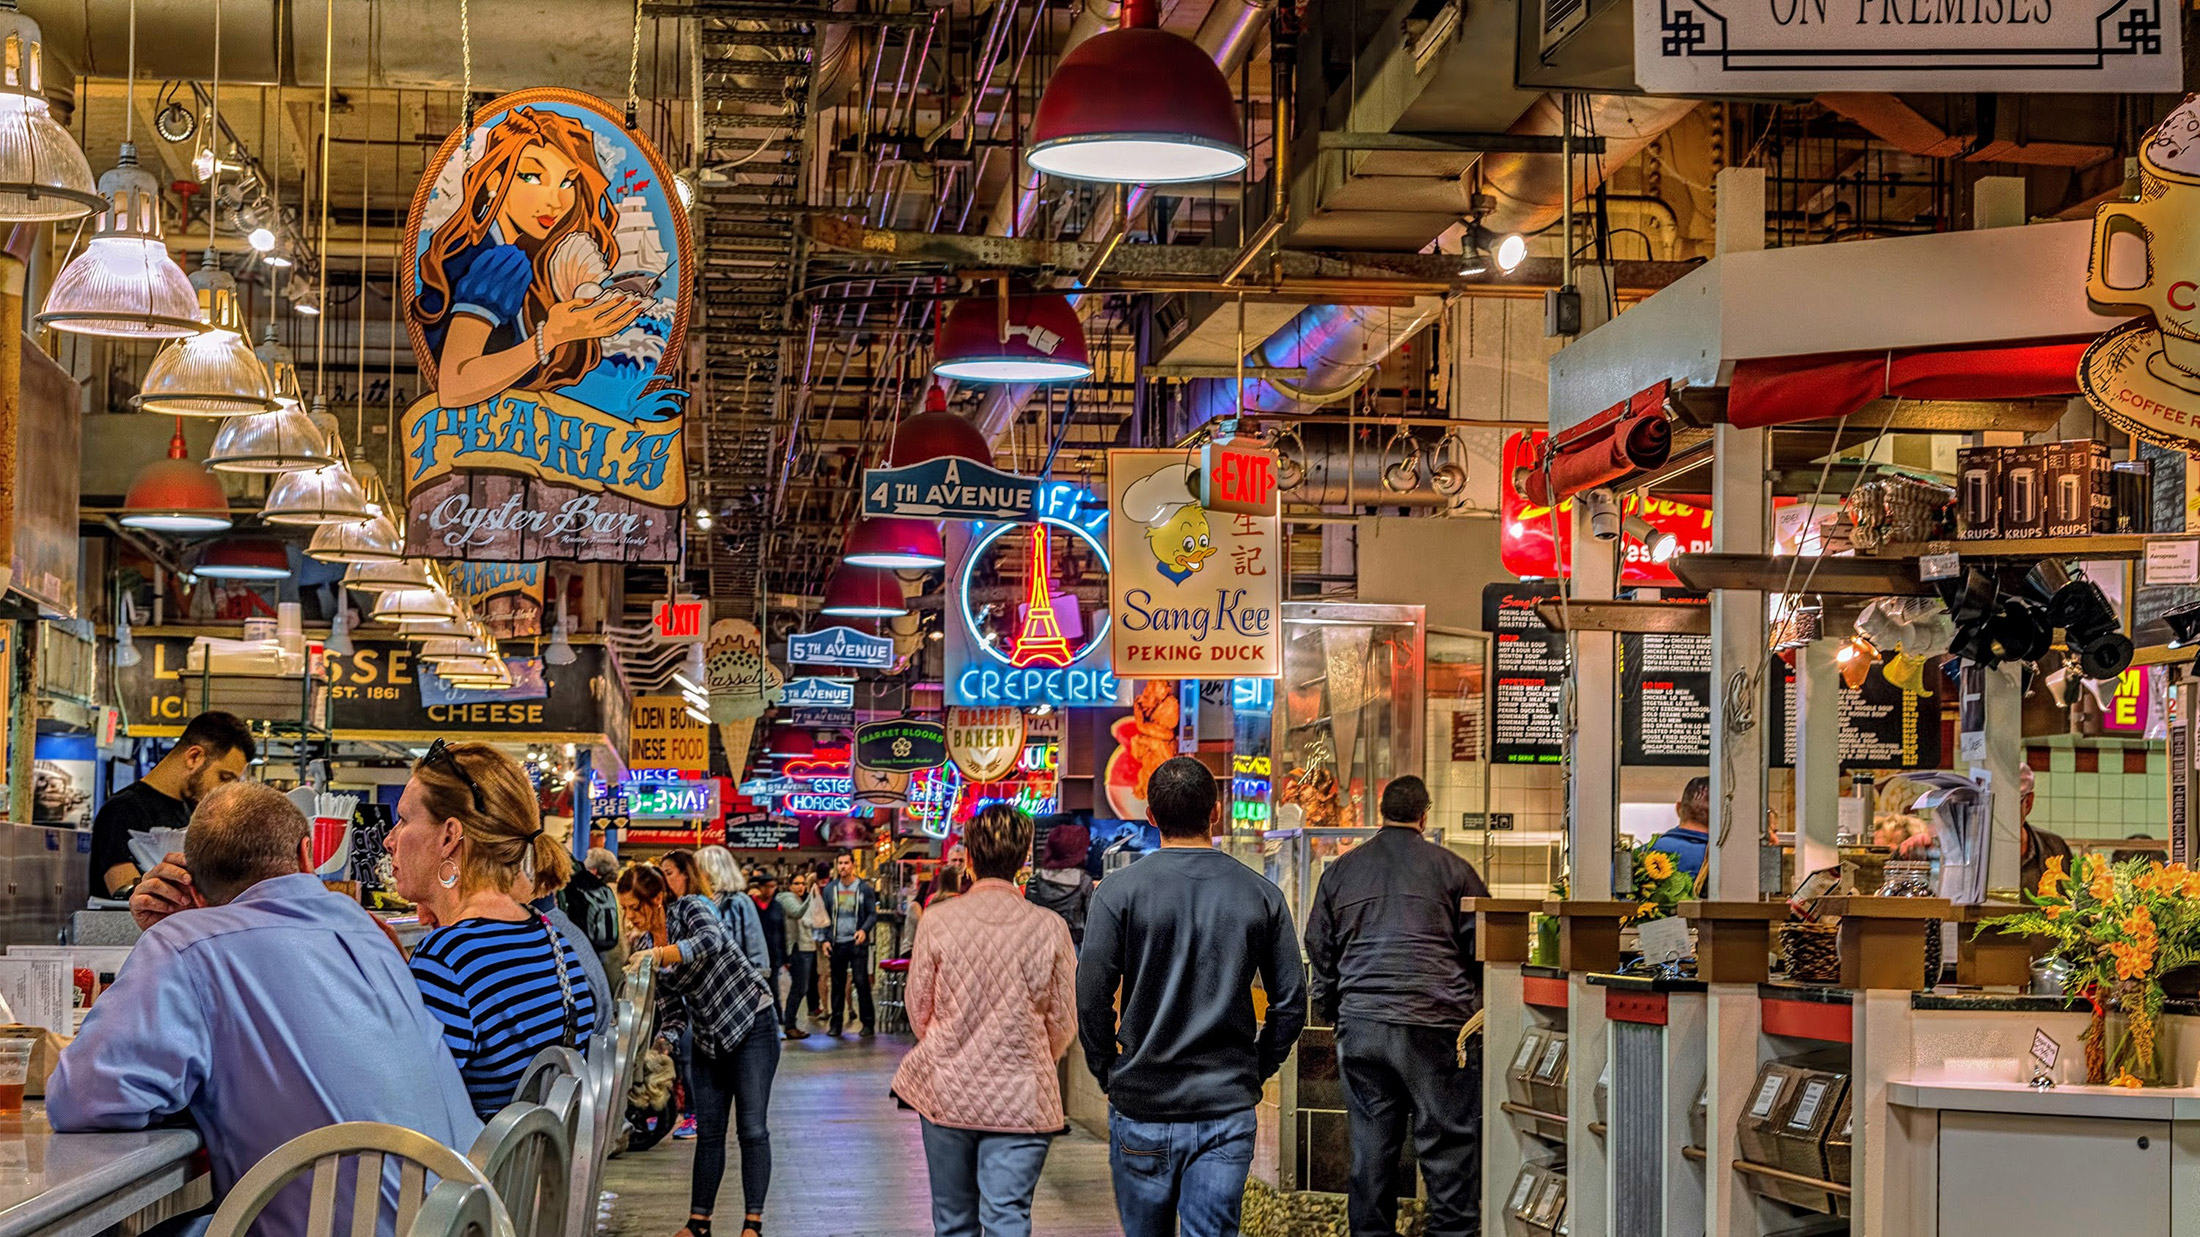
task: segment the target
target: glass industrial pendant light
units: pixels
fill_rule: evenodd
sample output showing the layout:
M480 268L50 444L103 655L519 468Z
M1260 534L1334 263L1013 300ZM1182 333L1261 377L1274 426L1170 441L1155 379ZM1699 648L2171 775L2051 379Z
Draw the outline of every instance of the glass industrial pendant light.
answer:
M372 610L373 620L407 627L449 621L456 624L461 615L455 602L439 588L392 590L381 595Z
M309 556L324 562L354 564L397 561L403 559L403 538L386 512L378 480L370 475L365 485L370 491L367 517L362 520L324 524L316 528L306 552Z
M80 219L107 206L97 191L88 159L64 128L54 119L42 88L42 35L37 23L18 11L16 0L0 0L0 221L33 222L62 222Z
M126 129L115 166L101 177L97 187L103 201L91 241L58 275L36 322L60 331L135 339L185 338L202 330L194 289L163 243L162 203L157 180L138 165L134 142L135 0L130 1L128 68L125 97Z
M303 409L305 403L298 380L293 354L277 337L277 327L272 319L272 302L270 320L264 329L261 342L254 352L268 373L277 403L286 408Z
M272 317L255 352L269 376L278 408L270 412L233 416L222 423L207 461L215 469L225 471L275 473L323 467L336 459L328 435L303 408L291 352L278 341Z
M333 418L327 415L325 402L317 397L311 419L324 436L332 459L320 466L283 473L270 488L261 517L273 523L313 526L348 523L370 519L370 504L365 491L345 460Z
M182 423L178 418L166 458L152 462L140 470L128 488L118 522L124 526L177 534L207 534L227 530L232 524L227 496L217 476L189 458Z
M342 582L346 588L365 592L380 593L402 589L434 588L435 582L427 561L419 559L404 559L393 562L355 563L346 572Z

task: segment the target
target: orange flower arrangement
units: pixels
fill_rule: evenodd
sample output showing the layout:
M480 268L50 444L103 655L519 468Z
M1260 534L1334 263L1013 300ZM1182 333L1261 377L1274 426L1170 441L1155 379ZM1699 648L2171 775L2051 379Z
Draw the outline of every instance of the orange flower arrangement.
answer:
M2032 909L1986 922L1979 929L2047 937L2072 968L2065 993L2090 1004L2094 1019L2085 1036L2090 1081L2136 1086L2163 1073L2156 1059L2163 975L2200 960L2200 874L2183 865L2139 859L2113 865L2097 854L2086 854L2069 873L2060 858L2047 858L2036 892L2026 893ZM2125 1031L2111 1058L2105 1043L2106 1015L2112 1007L2124 1017Z

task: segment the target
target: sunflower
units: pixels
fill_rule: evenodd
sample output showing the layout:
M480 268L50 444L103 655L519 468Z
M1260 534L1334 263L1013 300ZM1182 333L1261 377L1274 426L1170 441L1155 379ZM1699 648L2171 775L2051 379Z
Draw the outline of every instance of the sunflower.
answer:
M1661 851L1652 851L1644 856L1644 871L1652 880L1663 881L1674 875L1675 869L1674 861L1670 855Z

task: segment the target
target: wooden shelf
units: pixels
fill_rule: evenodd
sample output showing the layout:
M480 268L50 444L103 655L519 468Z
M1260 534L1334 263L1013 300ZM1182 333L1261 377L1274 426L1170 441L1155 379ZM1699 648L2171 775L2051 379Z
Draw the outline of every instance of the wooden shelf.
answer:
M1964 558L2002 558L2135 559L2143 557L2148 542L2182 540L2200 537L2197 533L2159 533L2151 534L2097 534L2076 536L1935 541L1923 543L1898 543L1885 546L1868 557L1884 559L1914 558L1929 554L1955 553Z
M1710 607L1700 603L1656 601L1570 600L1547 599L1536 604L1537 613L1551 629L1638 634L1683 634L1706 635L1710 634Z
M1919 580L1916 559L1891 556L1865 557L1831 556L1803 558L1788 556L1710 553L1679 554L1670 561L1674 573L1687 588L1703 591L1714 589L1746 589L1770 592L1799 591L1839 596L1938 595L1934 587Z

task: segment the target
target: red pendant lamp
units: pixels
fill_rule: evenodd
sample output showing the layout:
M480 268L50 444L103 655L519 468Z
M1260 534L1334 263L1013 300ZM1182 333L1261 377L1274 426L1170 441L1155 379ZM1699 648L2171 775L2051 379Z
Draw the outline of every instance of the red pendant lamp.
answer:
M1211 56L1190 40L1159 28L1157 0L1123 0L1121 28L1088 38L1062 58L1047 85L1035 117L1027 163L1046 174L1072 179L1129 184L1161 184L1205 181L1235 175L1248 164L1229 82Z
M215 542L209 546L194 569L194 574L214 579L277 580L290 578L292 571L287 551L282 543L272 539L231 536Z
M205 534L227 530L232 524L227 495L217 477L203 465L190 459L179 417L166 459L156 460L140 470L129 486L118 522L124 526L178 534Z
M889 571L880 568L859 566L844 562L836 567L829 582L820 614L836 616L871 617L892 617L908 613L908 608L899 580Z
M944 566L946 561L942 537L937 525L920 519L900 517L872 517L858 521L846 537L842 558L846 562L860 566L899 570L921 570Z
M991 450L983 435L968 422L948 411L945 389L935 384L927 394L925 411L902 422L895 434L889 450L889 466L898 468L946 457L969 459L991 466Z
M1093 373L1079 317L1064 295L1014 286L1000 294L975 296L957 301L940 317L935 339L934 373L942 378L984 383L1073 381Z

